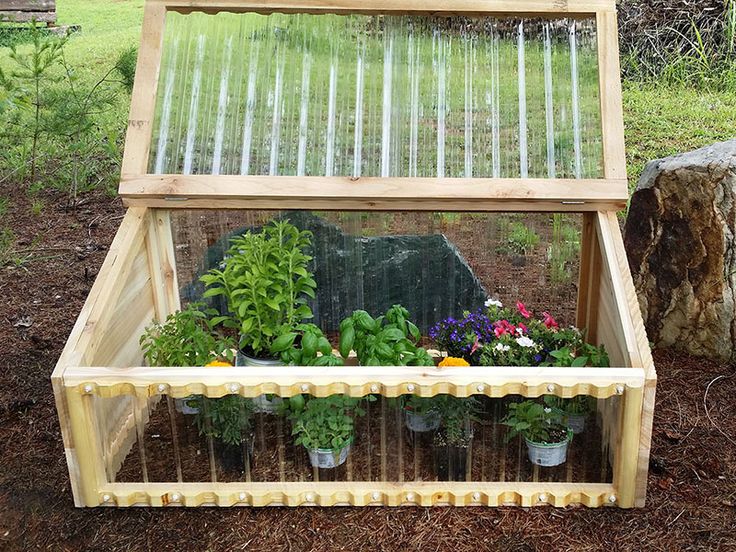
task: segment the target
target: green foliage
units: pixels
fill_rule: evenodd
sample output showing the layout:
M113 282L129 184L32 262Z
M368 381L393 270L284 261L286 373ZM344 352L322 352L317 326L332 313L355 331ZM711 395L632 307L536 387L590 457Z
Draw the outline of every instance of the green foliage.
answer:
M402 407L420 416L426 416L432 414L439 414L439 406L437 402L437 397L420 397L416 395L402 395Z
M232 363L233 357L232 348L234 344L228 339L215 334L210 317L217 312L210 309L204 311L201 304L192 304L183 310L169 315L163 324L156 323L148 327L139 340L146 359L151 366L204 366L217 358L225 358Z
M341 322L339 351L343 358L347 358L352 350L356 351L359 363L363 366L430 366L435 363L425 349L417 346L421 335L417 326L409 320L409 312L400 305L394 305L384 315L374 319L366 311L358 310Z
M325 398L318 398L309 400L299 409L292 407L290 418L293 423L292 435L296 435L295 444L300 444L309 449L324 449L338 451L353 441L354 429L354 416L362 416L366 413L360 406L362 399L353 398L343 395L332 395ZM368 397L364 400L375 400L375 397Z
M333 354L331 345L320 329L312 324L299 324L295 331L285 333L278 336L270 347L270 353L275 357L279 357L286 365L303 366L338 366L343 365L343 360Z
M269 353L276 338L294 329L303 321L312 317L312 313L307 304L308 298L315 298L316 283L308 269L311 258L305 251L311 246L311 231L301 231L287 221L274 221L257 233L248 232L231 240L231 246L226 255L223 269L213 269L201 278L207 288L203 297L225 296L228 311L214 321L240 332L240 347L257 356Z
M570 346L566 346L549 352L550 360L541 364L541 366L570 367L583 367L587 366L602 367L609 367L609 359L604 344L598 347L585 343L580 343L576 347Z
M461 398L448 395L441 395L433 399L436 408L442 417L441 429L448 445L461 445L467 442L472 436L471 421L477 420L477 415L480 411L480 404L475 398Z
M590 397L585 395L581 395L568 399L563 398L552 395L545 395L543 398L544 404L555 412L563 413L563 417L566 415L581 415L586 414L591 411Z
M132 93L135 77L137 61L138 51L135 46L130 46L121 52L115 64L115 69L121 79L121 83L128 93Z
M11 262L14 258L14 254L13 250L16 242L16 236L10 228L0 228L0 267L3 267Z
M568 431L565 427L560 424L560 413L535 401L528 400L520 403L511 403L508 408L508 412L502 423L510 428L507 438L511 439L520 434L530 441L536 443L550 443L551 432Z
M228 445L239 445L247 439L252 430L252 423L253 405L252 401L238 395L227 395L224 397L215 399L199 396L194 400L199 410L196 416L195 421L201 435L219 440Z
M568 222L566 215L558 213L553 215L553 219L552 240L548 249L548 259L550 267L551 279L552 283L563 283L571 281L573 276L573 268L574 262L578 257L580 250L580 237L576 228Z
M507 253L514 253L520 255L527 255L540 243L540 237L533 229L528 227L522 222L513 222L510 226L508 235L506 239L506 245L501 248Z

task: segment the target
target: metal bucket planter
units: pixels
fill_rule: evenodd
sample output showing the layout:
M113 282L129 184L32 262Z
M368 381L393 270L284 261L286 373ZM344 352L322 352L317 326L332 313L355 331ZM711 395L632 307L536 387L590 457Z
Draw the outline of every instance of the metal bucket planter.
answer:
M283 401L280 397L264 394L253 398L254 413L274 414L278 409ZM239 350L236 356L236 366L267 367L272 367L283 366L282 361L271 359L262 359L249 356Z
M351 449L352 441L351 441L341 449L337 450L327 449L307 449L309 454L310 462L313 467L324 469L330 469L338 467L346 461Z
M411 410L405 408L405 424L408 429L414 432L425 432L434 431L439 428L441 421L441 417L439 413L434 411L430 411L424 414L418 414Z
M253 452L253 445L254 435L250 434L240 445L236 445L225 443L219 440L215 441L215 451L222 467L226 472L242 474L249 470Z
M175 399L175 407L176 411L186 415L193 415L198 414L200 410L198 396L196 395L192 395L179 399Z
M571 429L568 429L567 437L563 442L549 444L543 443L535 443L525 438L528 450L528 456L531 463L537 465L544 467L552 467L560 465L566 462L568 446L572 439L573 433Z

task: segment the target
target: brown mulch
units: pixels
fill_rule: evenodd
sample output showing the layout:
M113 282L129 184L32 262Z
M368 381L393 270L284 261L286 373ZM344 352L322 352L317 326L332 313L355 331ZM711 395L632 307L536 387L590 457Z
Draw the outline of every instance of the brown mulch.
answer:
M736 376L733 366L659 351L655 357L660 374L647 507L639 510L537 509L370 508L236 509L230 510L74 509L49 377L124 212L119 201L102 194L90 195L76 212L65 209L63 197L48 196L42 215L34 216L24 191L0 190L12 203L2 224L11 226L20 239L16 247L32 257L18 266L0 271L0 550L120 550L244 550L257 551L408 550L623 551L736 550L736 413L733 408Z

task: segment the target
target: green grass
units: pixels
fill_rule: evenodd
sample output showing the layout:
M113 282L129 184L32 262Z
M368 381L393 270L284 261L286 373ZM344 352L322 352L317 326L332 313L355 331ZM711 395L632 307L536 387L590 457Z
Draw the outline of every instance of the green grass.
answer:
M642 85L626 83L624 89L625 131L630 187L634 188L646 163L651 160L702 147L714 142L727 140L736 136L736 90L729 91L711 92L680 86L650 84Z

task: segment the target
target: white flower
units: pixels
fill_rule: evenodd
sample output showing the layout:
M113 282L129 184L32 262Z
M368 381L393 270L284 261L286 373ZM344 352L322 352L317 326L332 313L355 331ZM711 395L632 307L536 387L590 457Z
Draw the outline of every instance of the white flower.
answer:
M544 410L544 412L548 414L552 412L552 409L548 407L545 407Z
M517 328L516 331L519 336L522 336L524 332L522 328Z
M516 339L516 342L522 347L534 347L535 345L534 341L528 337L524 336Z
M503 305L499 300L495 299L488 299L485 303L485 307L488 308L492 306L494 306L498 308L502 308L504 306Z
M496 351L501 352L506 352L510 350L510 347L501 343L498 343L494 348Z

